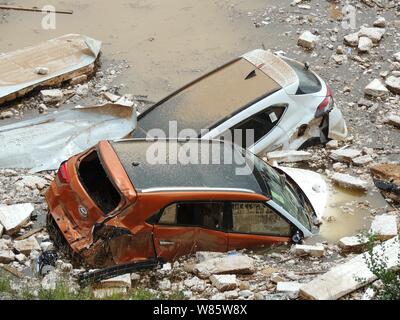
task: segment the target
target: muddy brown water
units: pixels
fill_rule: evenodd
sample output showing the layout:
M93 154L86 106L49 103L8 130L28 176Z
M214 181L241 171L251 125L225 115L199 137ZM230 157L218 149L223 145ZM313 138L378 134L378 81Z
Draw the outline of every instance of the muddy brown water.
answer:
M262 10L271 6L282 6L291 2L287 0L278 3L272 0L237 0L227 1L205 0L113 0L74 0L70 1L26 0L20 3L27 7L34 6L41 8L45 5L53 5L57 10L70 9L74 11L73 15L56 14L56 30L44 30L41 25L44 13L0 10L0 15L6 15L0 22L0 52L7 52L69 33L81 33L103 41L103 60L126 60L133 67L119 77L118 81L126 85L130 93L148 95L153 101L161 98L167 94L204 73L237 56L255 48L261 47L263 41L268 41L268 46L272 47L281 41L278 37L266 38L270 34L278 34L279 26L271 26L268 30L255 28L249 13L255 10Z

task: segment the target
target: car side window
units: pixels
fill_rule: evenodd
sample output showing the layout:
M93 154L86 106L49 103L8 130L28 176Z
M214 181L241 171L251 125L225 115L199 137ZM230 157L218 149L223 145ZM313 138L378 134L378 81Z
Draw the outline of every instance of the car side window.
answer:
M224 207L224 202L191 202L189 203L175 203L170 205L164 209L158 223L166 225L192 226L196 226L214 229L221 229L223 225Z
M262 203L254 203L238 202L236 203L232 203L232 231L240 233L269 235L276 236L283 236L287 237L291 236L291 225L268 206Z
M239 129L241 136L241 146L244 148L250 147L249 142L246 146L246 130L254 130L254 143L256 143L262 138L270 132L278 123L285 111L287 105L281 104L283 105L277 105L271 106L264 110L248 118L230 129L231 131L232 137L235 137L235 130Z

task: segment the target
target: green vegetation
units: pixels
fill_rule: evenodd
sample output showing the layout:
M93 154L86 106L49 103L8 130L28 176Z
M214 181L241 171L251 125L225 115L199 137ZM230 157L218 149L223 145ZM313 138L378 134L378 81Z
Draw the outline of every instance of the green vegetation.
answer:
M12 293L11 285L10 280L9 278L0 278L0 293Z

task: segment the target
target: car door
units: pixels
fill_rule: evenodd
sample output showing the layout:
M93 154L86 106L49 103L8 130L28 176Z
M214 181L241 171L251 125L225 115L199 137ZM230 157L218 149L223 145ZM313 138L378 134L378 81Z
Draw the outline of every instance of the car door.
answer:
M231 250L246 248L258 248L267 247L271 245L290 241L293 229L292 224L285 219L265 203L259 202L232 202L229 220L228 249Z
M165 259L167 261L171 261L181 256L193 253L195 249L197 226L190 224L189 220L185 221L180 215L180 204L175 203L166 207L161 213L159 220L154 226L153 232L154 242L154 246L156 251L157 257Z
M230 206L228 202L205 202L201 203L196 203L197 214L202 217L201 224L197 230L196 239L196 246L195 244L196 251L207 251L224 252L228 250L228 238L225 230L225 225L226 215L230 209Z

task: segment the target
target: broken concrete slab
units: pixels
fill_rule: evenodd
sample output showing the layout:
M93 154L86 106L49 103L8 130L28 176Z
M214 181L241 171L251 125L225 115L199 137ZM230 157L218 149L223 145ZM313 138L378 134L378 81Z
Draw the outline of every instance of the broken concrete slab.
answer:
M360 235L356 236L344 237L339 240L338 245L342 250L345 253L360 253L366 249L366 244L368 243L368 239L367 237L362 235Z
M127 292L127 288L123 287L120 287L116 288L93 288L92 292L93 292L94 297L97 299L105 299L110 297L122 295L126 295L128 291Z
M361 254L343 264L336 266L326 273L317 277L308 283L300 286L300 295L303 299L318 300L336 300L378 279L369 269L366 260L370 257L369 252L365 254ZM383 257L387 259L387 269L394 269L400 266L400 246L398 238L393 238L373 248L373 253Z
M311 159L312 155L311 153L305 151L289 150L284 150L280 151L275 151L267 153L267 159L270 161L275 161L279 163L282 162L288 162L286 163L305 161Z
M22 179L16 182L16 185L22 187L26 187L32 190L36 189L41 190L43 190L49 183L46 179L36 176L23 176Z
M0 224L2 224L4 228L6 233L11 235L17 232L23 225L27 223L34 209L33 205L30 203L24 203L26 204L7 205L0 205Z
M10 250L0 250L0 263L7 264L15 260L15 254Z
M319 37L313 34L309 31L304 31L300 36L298 40L298 45L303 47L307 49L314 49L319 38Z
M375 79L367 85L364 90L364 93L367 95L374 97L379 97L384 98L388 96L389 95L389 91L380 79Z
M360 31L359 32L359 37L367 37L373 41L373 43L377 43L381 40L384 35L386 31L384 28L370 27L361 27Z
M40 251L41 251L41 247L35 237L30 237L30 238L23 240L15 241L14 244L14 248L21 253L25 255L29 255L33 250Z
M103 288L125 288L130 289L131 287L131 277L129 273L127 274L121 275L116 277L104 280L101 281L93 285L96 289Z
M220 292L222 292L232 290L236 289L236 288L238 284L236 277L236 275L213 275L209 278L211 282Z
M288 294L292 299L297 298L300 290L301 284L297 282L278 282L277 285L276 291L282 293Z
M94 64L98 57L101 46L101 42L83 35L73 34L68 34L55 39L50 40L37 45L0 55L0 104L10 101L22 96L35 89L41 87L55 86L59 85L63 82L82 75L91 74L94 70ZM39 67L46 68L50 71L45 75L36 73L35 69Z
M229 255L224 257L211 259L198 263L194 266L193 271L201 278L207 278L214 274L251 274L255 272L254 260L250 257L242 255Z
M370 233L374 235L378 240L382 240L382 241L390 239L398 235L398 231L396 217L393 215L378 215L380 216L375 216L374 220L372 222L370 230Z
M371 39L363 36L359 38L358 49L358 51L364 53L366 52L369 53L373 46L373 43Z
M358 46L359 36L359 32L357 32L355 33L349 34L345 36L344 37L344 43L349 46L353 47L357 47Z
M400 128L400 116L393 114L388 114L385 119L384 122L385 123L392 125L398 128Z
M324 255L325 251L324 247L321 245L305 245L295 244L291 250L295 255L309 255L315 257L321 257Z
M376 27L381 28L385 28L386 24L386 20L385 17L379 17L378 19L373 22L373 26Z
M352 163L357 166L364 166L372 162L373 162L373 158L369 155L364 155L352 159Z
M121 97L117 95L113 94L109 92L103 92L102 94L104 98L108 100L109 101L114 102L118 101Z
M396 202L400 202L400 164L379 164L374 166L370 169L373 179L375 186L384 192L387 197L390 198Z
M331 152L329 156L331 159L336 161L349 163L355 158L361 156L361 154L362 154L360 150L353 149L347 148L349 149L340 149L332 151Z
M352 176L348 174L338 173L337 172L333 174L331 178L333 182L341 187L348 189L354 189L358 190L367 191L368 189L368 182L365 181L357 177Z
M50 89L48 90L41 90L40 94L41 94L42 99L45 103L49 103L54 104L58 103L62 101L64 97L62 90L58 89Z
M396 94L400 94L400 77L390 76L385 80L385 84L388 89L393 93Z
M215 252L209 251L211 252L205 251L199 251L197 252L196 253L196 258L198 262L202 262L208 260L216 258L220 258L225 256L225 253L219 252Z

